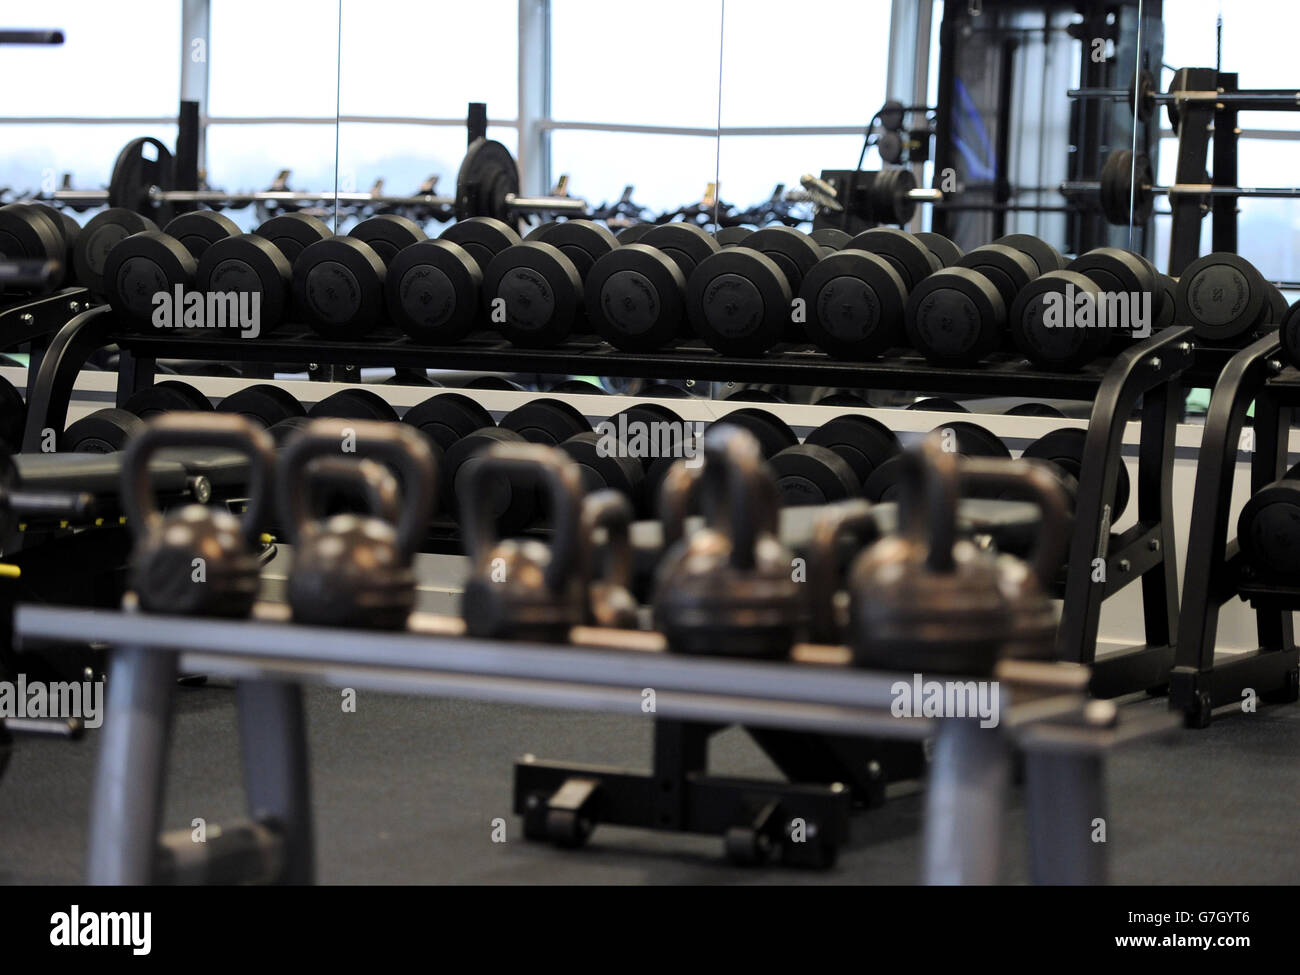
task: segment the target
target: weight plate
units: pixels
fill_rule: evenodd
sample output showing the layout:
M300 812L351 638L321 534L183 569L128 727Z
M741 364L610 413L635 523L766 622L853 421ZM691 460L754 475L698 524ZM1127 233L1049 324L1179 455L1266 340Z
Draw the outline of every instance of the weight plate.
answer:
M430 378L424 369L399 367L394 369L394 375L385 380L383 384L392 385L442 388L444 384Z
M551 244L535 241L511 246L494 256L484 274L483 296L489 320L500 333L514 344L527 347L548 347L561 344L570 336L583 304L583 284L577 268L565 254Z
M891 263L898 272L909 291L934 270L933 261L937 261L926 246L914 236L898 229L885 227L878 227L855 236L849 243L849 248L877 254Z
M65 250L61 230L45 213L23 204L10 204L0 208L0 257L23 258L57 262L58 267L48 284L48 290L56 290L63 283L65 276L64 266Z
M155 232L159 229L154 222L130 210L122 208L111 208L101 212L91 219L82 230L74 251L74 267L77 281L96 295L102 296L106 294L103 273L109 254L115 245L128 236L145 232Z
M585 279L586 311L595 331L611 344L625 351L642 352L655 350L679 336L684 321L686 278L679 266L669 254L647 244L630 244L613 249L598 259Z
M1282 292L1270 282L1265 282L1267 297L1261 325L1279 326L1285 316L1289 306Z
M1152 73L1146 70L1141 70L1135 80L1130 80L1128 87L1128 100L1131 109L1138 121L1145 123L1150 121L1154 113L1156 84Z
M285 420L296 417L306 417L306 412L300 403L282 387L267 382L246 387L224 398L216 407L216 412L240 414L266 430Z
M850 234L838 228L827 227L813 230L809 235L812 240L822 248L823 257L847 247L852 238Z
M347 236L369 244L386 266L390 266L393 260L401 250L418 242L427 240L427 236L420 226L408 218L393 214L383 214L363 220L350 230Z
M1149 292L1155 288L1155 271L1152 265L1139 255L1119 248L1101 247L1089 251L1077 257L1067 265L1067 269L1083 273L1105 288L1113 286L1113 290L1131 293Z
M620 246L617 240L605 227L588 220L577 219L544 224L526 237L524 241L541 240L559 249L571 261L584 283L596 260Z
M309 418L304 415L285 418L272 425L268 430L277 448L283 447L288 441L292 437L311 422Z
M1013 416L1043 417L1052 418L1065 418L1065 414L1059 409L1048 404L1033 402L1019 404L1004 411L1004 415Z
M870 359L901 343L903 336L901 327L907 291L900 273L883 256L847 247L822 259L805 277L800 295L805 304L807 336L821 348L837 356L854 359Z
M1213 342L1229 341L1251 331L1262 318L1268 297L1266 283L1252 264L1236 254L1216 252L1198 258L1188 265L1179 278L1176 294L1176 318L1179 324L1191 326L1198 337Z
M235 222L222 214L209 210L199 210L182 214L169 221L163 228L163 232L180 242L197 261L213 243L240 235L241 231Z
M712 235L722 249L741 244L756 230L752 226L738 226L721 228Z
M606 390L586 380L570 379L551 386L547 392L565 394L594 395L609 395Z
M767 463L776 479L778 495L782 506L818 505L843 500L858 495L862 483L847 462L831 449L814 444L804 443L785 448L772 457Z
M901 484L904 469L901 457L897 456L887 459L872 471L863 484L862 493L865 498L874 503L886 503L900 500L898 494Z
M6 450L10 453L17 453L21 450L26 418L26 407L22 397L14 386L5 377L0 377L0 449Z
M894 100L887 100L877 116L878 120L882 129L895 131L901 129L904 121L904 107L901 102Z
M956 266L968 268L978 271L994 284L1002 298L1005 307L1009 309L1020 289L1039 275L1037 263L1023 251L1004 245L991 244L976 248L966 254L956 262Z
M998 459L1010 459L1010 452L1001 439L985 428L971 421L954 421L935 428L931 433L937 432L943 437L954 437L952 445L959 455L967 457L982 457Z
M826 422L812 431L805 439L805 444L825 447L835 452L852 468L861 487L876 468L901 451L896 435L877 420L858 414L848 414Z
M302 251L293 265L293 297L295 310L322 337L343 340L362 336L378 324L384 312L385 265L369 245L357 239L346 237L333 237L310 244Z
M521 242L519 234L509 225L501 220L489 217L476 217L466 220L461 220L444 230L439 238L459 245L469 252L481 270L485 270L492 258L502 251Z
M1053 271L1065 269L1067 261L1052 245L1037 237L1026 234L1010 234L996 239L993 243L1010 247L1021 251L1029 256L1037 265L1040 275Z
M906 332L911 345L935 365L972 366L1001 346L1006 327L1006 304L997 289L986 275L968 267L957 266L929 275L908 296L905 314Z
M1300 505L1300 484L1285 478L1259 489L1244 505L1238 518L1237 535L1243 559L1270 581L1300 575Z
M941 234L930 232L921 232L913 235L919 240L937 257L943 267L950 267L957 263L964 255L963 250L954 242Z
M791 294L786 276L772 259L757 250L742 246L724 248L700 263L687 282L687 310L695 332L719 353L729 356L758 357L781 340L791 316Z
M792 294L798 294L805 276L822 258L821 247L807 235L793 228L784 226L769 226L754 232L745 241L745 247L760 251L773 260L781 269L786 278Z
M108 190L108 205L113 208L125 208L161 224L168 222L174 216L171 204L152 202L149 191L153 186L166 191L174 188L174 175L172 154L161 141L151 137L135 138L126 144L116 158Z
M530 442L553 446L578 433L589 431L593 428L583 414L570 404L562 400L551 398L540 398L524 404L507 413L500 421L500 426L517 432Z
M577 463L585 495L606 488L616 490L628 497L639 512L645 509L642 494L646 473L638 460L609 449L601 434L589 429L571 436L558 446L559 450Z
M65 269L65 285L72 283L74 277L73 260L76 243L80 235L81 228L77 221L68 214L43 203L29 203L31 208L47 216L56 229L63 242L62 258Z
M638 242L644 235L654 228L655 224L642 223L623 228L615 236L621 247L629 244Z
M439 447L444 454L459 440L481 429L496 426L490 413L476 401L460 393L443 393L432 396L406 411L401 422L414 426Z
M457 520L462 515L459 494L477 463L475 458L485 450L498 443L525 443L524 439L516 431L498 427L487 427L458 440L445 451L440 476L441 510ZM502 473L482 479L480 486L482 507L496 518L497 530L500 537L518 533L529 525L538 514L538 496L533 484L524 485Z
M289 303L292 283L292 266L280 248L270 241L256 234L234 236L213 242L198 260L194 281L196 290L203 293L233 294L255 320L256 330L246 328L244 333L253 338L273 332L286 317Z
M943 397L926 397L915 401L904 408L907 410L914 411L969 413L969 409L956 401Z
M880 223L903 225L909 222L915 214L916 203L909 195L916 187L915 175L908 169L895 168L879 170L868 186L868 194L872 216Z
M164 325L175 327L183 325L183 308L174 307L177 287L183 292L192 289L198 264L188 250L172 237L160 231L145 231L123 239L114 246L105 263L103 278L109 302L122 320L141 332L152 327L155 311L167 307L156 305L155 297L165 296L171 309L171 320Z
M385 282L385 300L389 317L415 341L430 344L452 344L464 338L478 322L480 291L483 278L479 265L465 248L445 238L436 240L422 240L405 247L389 261Z
M371 420L394 422L398 419L396 412L389 403L373 391L359 388L350 388L335 393L318 402L307 411L307 416L313 419L324 417L358 420Z
M903 141L901 135L895 131L884 131L877 137L876 147L882 161L889 165L897 165L902 161L903 151Z
M1104 349L1108 338L1103 329L1084 327L1077 310L1081 301L1089 302L1095 310L1098 287L1092 279L1075 271L1059 270L1042 275L1021 290L1012 308L1008 321L1011 334L1016 346L1030 361L1043 368L1055 370L1076 369L1095 359ZM1093 297L1081 299L1080 295Z
M274 217L264 222L256 229L255 234L269 241L276 246L292 265L306 247L318 241L328 239L333 234L325 223L316 217L300 213L289 213Z
M676 412L665 406L654 403L640 403L614 414L597 425L597 431L611 432L630 452L628 456L636 457L647 471L659 458L675 459L684 455L682 449L684 441L690 439L694 425L688 425Z
M470 144L458 172L456 184L455 214L458 221L474 217L489 217L508 222L512 217L506 199L519 193L518 169L512 156L506 147L498 142L480 136Z
M1023 458L1042 460L1054 464L1077 482L1081 474L1087 430L1079 428L1063 428L1051 432L1028 445L1022 453ZM1122 516L1129 501L1131 489L1130 478L1126 464L1120 463L1111 518L1112 524Z
M144 422L138 417L122 409L109 408L96 411L68 426L59 440L59 449L63 452L96 453L111 453L123 449L128 439L144 428Z
M758 440L763 458L770 458L786 448L798 444L798 439L791 428L779 417L768 411L757 408L742 408L727 413L708 425L705 431L713 426L728 424L740 427L748 431Z
M179 380L167 380L138 391L130 396L122 406L123 410L145 420L167 412L210 412L214 410L209 399L194 386Z
M684 277L688 278L701 261L722 249L718 240L695 224L679 222L654 226L640 239L640 243L657 249L672 259L680 269Z

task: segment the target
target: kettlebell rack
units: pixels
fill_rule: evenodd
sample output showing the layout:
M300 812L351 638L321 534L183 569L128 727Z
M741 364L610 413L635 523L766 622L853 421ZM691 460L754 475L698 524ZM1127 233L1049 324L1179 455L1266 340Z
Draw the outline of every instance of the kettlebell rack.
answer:
M1263 701L1293 702L1300 698L1300 658L1295 643L1291 612L1300 609L1300 587L1257 580L1243 562L1237 538L1229 538L1232 491L1242 433L1250 405L1255 404L1254 428L1255 446L1251 460L1251 493L1282 476L1286 468L1292 410L1300 406L1300 371L1283 367L1277 331L1238 352L1224 368L1213 389L1200 451L1190 523L1198 527L1189 538L1184 576L1178 650L1170 681L1170 706L1184 710L1189 727L1207 728L1215 708L1243 702L1242 691L1252 688ZM1214 658L1220 607L1236 595L1250 603L1256 615L1259 650L1225 660Z
M75 378L90 354L110 344L120 346L117 404L153 384L158 358L258 362L312 361L326 367L356 366L464 369L545 374L575 374L808 385L1090 400L1094 403L1086 437L1069 560L1057 597L1064 599L1058 646L1059 658L1094 667L1093 693L1106 697L1163 686L1173 661L1178 608L1172 520L1172 492L1164 473L1172 466L1174 436L1183 401L1184 375L1190 368L1210 386L1226 353L1193 347L1191 328L1171 326L1110 358L1067 373L1039 371L1008 355L972 368L935 367L912 354L863 363L847 362L808 348L787 346L761 359L728 358L691 342L654 353L625 353L595 340L546 349L520 349L489 333L480 333L453 347L420 346L395 331L380 331L351 342L326 340L293 326L252 341L203 329L175 334L136 333L123 328L107 305L79 314L54 336L29 396L24 449L39 449L42 429L63 430ZM1102 602L1141 578L1147 644L1096 658L1096 643ZM1136 526L1113 536L1110 527L1125 427L1141 402ZM1093 581L1096 558L1105 559L1105 584Z
M194 619L121 610L90 610L21 605L15 610L15 632L20 639L99 640L112 646L111 674L91 814L87 881L93 884L174 881L311 883L315 877L308 752L300 684L314 684L643 716L643 688L656 689L656 716L688 724L734 723L850 737L936 738L926 809L923 879L933 883L996 883L1001 859L1002 812L1015 748L1026 752L1032 873L1035 882L1105 882L1105 845L1091 842L1088 822L1104 812L1104 754L1121 743L1174 728L1167 715L1124 715L1086 700L1086 669L1066 663L1005 662L997 675L1005 694L998 728L980 728L976 719L896 718L891 712L895 683L913 675L848 668L845 648L803 645L790 663L684 657L667 653L639 632L575 628L567 645L467 638L458 619L415 614L405 633L325 628L289 623L284 606L261 604L249 620ZM187 831L159 836L172 695L180 671L235 678L250 821L225 826L219 842L194 846ZM816 847L816 862L824 865L847 836L848 791L789 786L772 809L765 804L734 824L743 835L729 834L729 847L746 838L756 850L801 819L809 842L787 841L786 847ZM648 777L624 815L661 816L674 807L697 829L701 797L724 785L737 797L770 794L773 785L688 774L684 793ZM619 810L604 790L573 797L572 810L548 810L542 825L549 836L573 836L599 822L617 822ZM545 776L545 765L525 759L523 765Z

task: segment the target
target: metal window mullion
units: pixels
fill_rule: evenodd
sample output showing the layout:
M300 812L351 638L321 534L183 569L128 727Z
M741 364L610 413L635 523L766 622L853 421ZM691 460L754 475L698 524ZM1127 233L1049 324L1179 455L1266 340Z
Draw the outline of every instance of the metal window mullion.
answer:
M543 194L549 192L552 187L549 131L543 124L551 115L551 5L549 0L519 0L518 11L517 73L518 95L518 144L517 153L521 188L525 194Z
M207 135L210 74L210 0L183 0L181 22L180 101L196 101L199 106L198 164L200 171L207 169Z

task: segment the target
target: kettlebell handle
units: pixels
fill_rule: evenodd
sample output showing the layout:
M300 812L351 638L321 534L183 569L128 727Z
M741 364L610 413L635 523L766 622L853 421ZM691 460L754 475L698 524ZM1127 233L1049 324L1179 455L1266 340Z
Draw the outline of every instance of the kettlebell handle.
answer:
M478 572L487 573L489 556L498 540L492 514L482 500L486 490L487 476L495 474L529 474L538 476L549 498L548 506L552 524L551 557L544 574L545 585L552 593L562 593L570 582L570 575L581 556L579 538L582 489L580 472L575 462L554 448L532 443L500 443L489 447L476 457L466 473L466 488L463 493L461 525L469 555Z
M240 520L242 535L250 546L257 542L268 512L271 471L275 461L274 442L267 432L238 414L186 412L171 412L149 420L143 430L128 441L123 454L122 469L122 504L135 536L141 538L158 529L163 519L154 494L149 464L156 452L167 447L214 447L231 449L245 455L249 461L248 498L246 510Z
M926 568L932 572L952 572L955 568L953 550L956 540L956 509L959 497L958 454L943 449L937 435L928 435L917 446L901 454L901 482L903 497L899 513L899 533L926 547ZM920 518L918 509L923 505L926 518Z
M1028 495L1041 511L1042 523L1031 555L1027 560L1043 588L1050 589L1065 557L1070 519L1068 500L1057 475L1043 462L1030 459L998 460L966 458L961 465L960 476L964 484Z
M311 481L321 479L311 475L309 464L322 458L330 459L327 472L334 462L355 464L362 459L382 463L394 471L401 485L402 499L395 525L397 550L404 559L412 558L422 539L433 510L433 495L436 474L434 457L424 437L412 427L403 424L343 419L324 418L311 421L289 440L281 453L278 484L280 511L296 542L314 519L310 496ZM358 472L354 477L367 478L365 472ZM383 512L375 511L376 517L385 517Z
M379 518L395 524L400 516L400 491L395 478L388 469L381 464L370 460L351 461L336 457L321 457L309 462L307 469L308 498L314 497L318 481L333 487L351 488L364 497L368 510Z
M581 559L581 572L583 589L589 602L591 584L598 581L615 588L631 590L633 559L630 534L633 511L627 497L614 489L604 489L587 496L582 502L580 515ZM604 577L597 580L597 554L596 533L601 528L605 529L609 556ZM593 615L589 604L587 614L589 620Z
M826 505L819 510L812 524L810 541L807 550L806 590L809 598L811 636L814 641L824 643L841 643L842 636L836 625L834 598L839 589L837 543L843 535L848 534L857 539L861 548L879 539L880 532L870 504L864 500L854 499Z

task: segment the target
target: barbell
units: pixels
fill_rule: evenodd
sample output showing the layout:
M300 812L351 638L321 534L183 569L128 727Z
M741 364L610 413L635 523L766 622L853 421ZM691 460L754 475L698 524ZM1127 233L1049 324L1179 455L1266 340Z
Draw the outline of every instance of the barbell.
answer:
M1067 181L1060 184L1059 190L1066 198L1097 194L1101 210L1110 224L1126 225L1130 218L1130 205L1134 223L1145 223L1152 215L1155 196L1163 195L1171 197L1181 196L1246 198L1300 198L1300 188L1280 187L1249 187L1221 186L1210 183L1182 183L1165 186L1156 185L1150 159L1143 153L1134 154L1128 148L1112 151L1103 167L1100 181Z
M1216 89L1193 90L1176 87L1184 76L1182 72L1176 73L1169 92L1157 91L1155 77L1148 71L1141 71L1126 89L1097 87L1071 89L1067 91L1067 97L1079 99L1124 100L1128 101L1138 119L1144 122L1149 121L1157 104L1165 105L1173 128L1178 129L1179 105L1195 102L1209 102L1238 110L1279 111L1300 111L1300 91L1284 89L1246 89L1231 91Z

